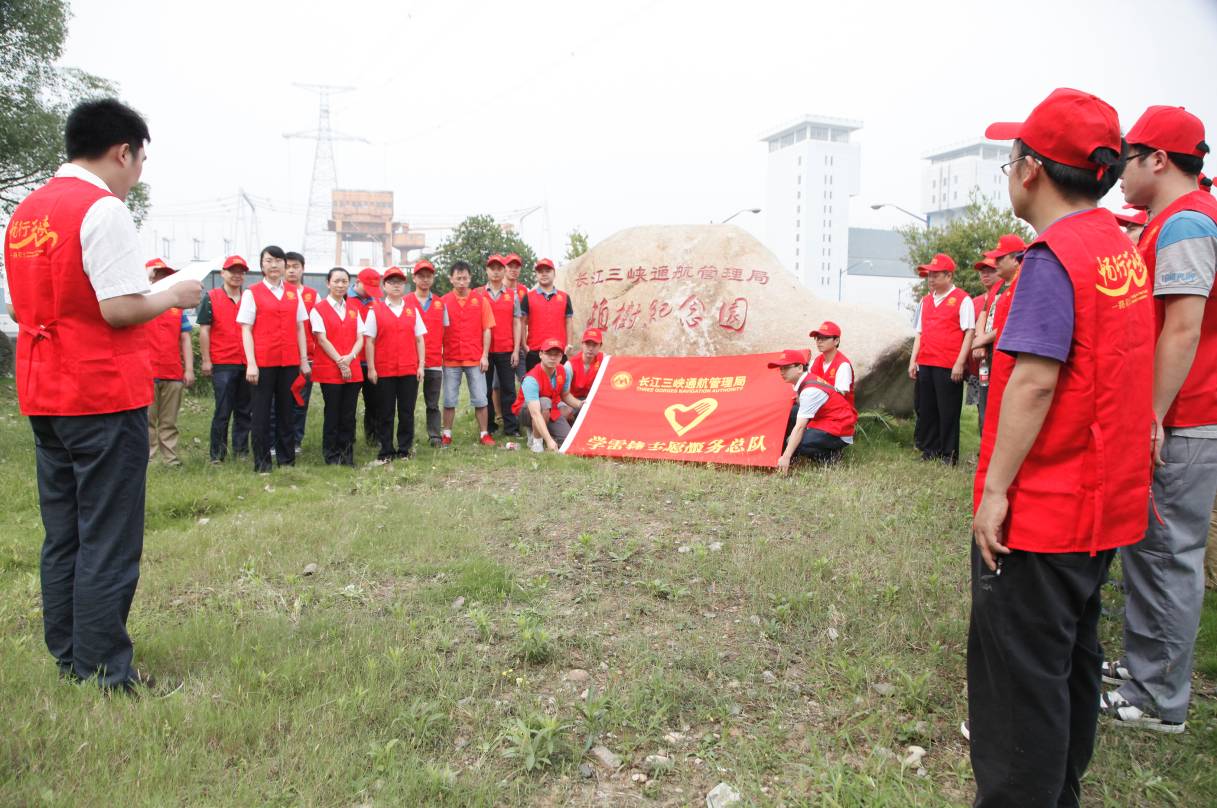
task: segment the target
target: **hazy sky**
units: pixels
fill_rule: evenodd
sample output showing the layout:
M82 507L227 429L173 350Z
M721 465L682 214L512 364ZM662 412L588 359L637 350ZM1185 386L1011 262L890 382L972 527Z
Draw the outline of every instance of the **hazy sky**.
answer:
M988 3L974 2L693 2L689 0L620 0L614 3L357 0L323 3L214 0L208 3L75 0L64 63L119 81L124 98L148 117L153 136L145 177L153 190L154 217L145 228L176 238L175 255L186 255L190 234L206 225L204 254L218 254L220 237L233 229L237 188L274 203L259 214L260 241L296 248L302 239L314 144L282 135L317 126L318 96L292 86L294 82L353 85L356 91L333 98L333 126L371 142L335 144L339 187L394 190L398 219L434 222L482 212L502 213L548 203L549 224L541 211L526 219L521 233L538 251L562 254L565 232L580 226L596 241L627 225L716 221L743 207L763 206L766 151L758 136L805 113L862 119L862 186L850 209L853 226L891 226L909 221L893 211L871 212L870 203L888 200L919 211L922 155L938 147L977 136L993 120L1019 120L1054 87L1071 86L1097 93L1118 108L1126 130L1149 103L1183 104L1205 120L1217 145L1217 1L1201 0ZM764 214L734 220L763 238Z

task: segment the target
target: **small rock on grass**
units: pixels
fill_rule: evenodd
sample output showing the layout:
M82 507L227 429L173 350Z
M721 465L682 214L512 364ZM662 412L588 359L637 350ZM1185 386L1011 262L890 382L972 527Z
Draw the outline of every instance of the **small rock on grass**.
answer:
M742 797L732 786L724 782L722 782L706 795L706 808L728 808L728 806L742 805Z
M906 755L902 760L902 765L910 767L920 766L922 759L927 755L927 750L920 746L915 745L911 745L906 748Z
M665 755L654 754L646 757L644 763L644 768L652 775L669 770L673 764L672 758Z
M466 600L464 596L459 596L452 602L451 607L453 611L459 611L466 604Z
M579 775L584 779L591 779L594 775L594 769L590 764L584 763L579 765Z
M896 687L889 683L881 683L873 684L872 688L876 693L882 696L892 696L896 691Z
M592 754L601 764L610 769L615 770L621 767L622 763L621 758L606 747L602 745L597 745L590 750Z
M304 568L302 574L305 576L310 576L316 574L318 571L318 565L315 563L308 563Z
M709 544L708 547L709 551L714 552L718 552L722 550L724 546L722 542L716 541Z
M588 671L581 669L573 669L567 672L566 678L571 682L577 684L587 682L590 678Z
M771 671L766 670L762 674L762 679L765 683L770 685L775 684L778 680L777 676Z
M641 772L636 771L631 774L631 781L639 784L646 783L648 779L647 775Z

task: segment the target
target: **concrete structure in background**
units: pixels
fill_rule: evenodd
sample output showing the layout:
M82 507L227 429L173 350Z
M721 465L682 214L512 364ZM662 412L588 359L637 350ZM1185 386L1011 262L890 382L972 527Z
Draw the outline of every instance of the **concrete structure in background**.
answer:
M983 198L991 202L1000 209L1009 209L1006 179L1000 167L1009 160L1010 143L979 139L955 144L925 155L924 159L930 161L923 170L922 199L921 205L931 226L942 225L962 216L974 190Z
M915 304L913 290L919 280L907 258L906 246L900 232L893 230L862 228L849 228L848 242L849 246L848 262L843 273L843 302L872 306L887 311L895 311L903 318L911 322L913 308Z
M849 141L850 133L861 128L861 121L809 115L773 131L760 139L768 144L765 215L766 219L766 245L775 253L781 264L818 297L835 300L841 297L842 272L847 267L849 198L860 191L860 145Z
M407 263L407 253L412 250L421 250L426 246L424 234L411 232L408 223L393 221L394 210L393 191L336 190L332 192L331 213L326 225L328 230L335 233L335 265L343 265L344 246L351 242L376 242L380 248L381 266L387 267L393 264L393 248L400 250L402 264Z

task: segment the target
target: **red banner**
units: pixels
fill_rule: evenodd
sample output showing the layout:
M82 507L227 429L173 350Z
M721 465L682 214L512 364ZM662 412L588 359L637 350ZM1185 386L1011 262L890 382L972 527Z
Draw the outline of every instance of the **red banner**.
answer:
M785 428L793 398L792 387L774 370L766 367L775 354L710 357L651 357L614 355L607 357L562 451L574 455L693 461L775 467L783 448Z

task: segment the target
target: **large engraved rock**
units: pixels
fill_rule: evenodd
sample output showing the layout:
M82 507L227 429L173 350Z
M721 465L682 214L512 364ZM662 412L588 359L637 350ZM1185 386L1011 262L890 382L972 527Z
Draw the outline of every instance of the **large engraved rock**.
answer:
M911 384L906 374L912 327L897 315L865 306L841 303L815 296L780 265L774 254L747 232L732 225L638 226L614 234L560 269L558 286L572 295L578 329L595 326L605 329L606 352L641 355L725 355L777 351L786 348L814 348L808 332L825 320L835 321L843 330L842 350L854 363L858 376L859 409L881 406L898 414L907 414L912 404Z

